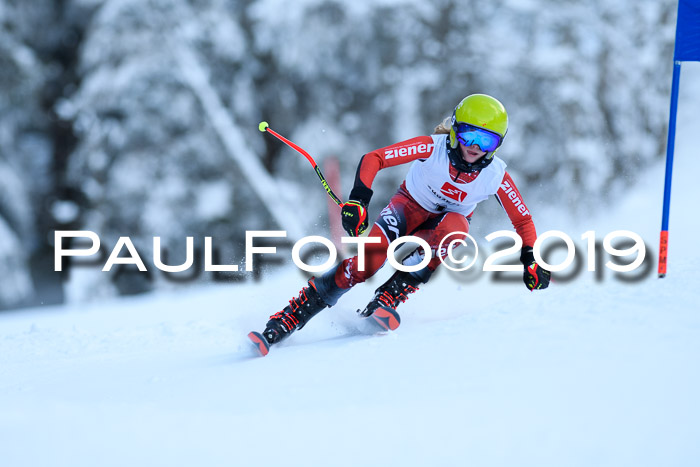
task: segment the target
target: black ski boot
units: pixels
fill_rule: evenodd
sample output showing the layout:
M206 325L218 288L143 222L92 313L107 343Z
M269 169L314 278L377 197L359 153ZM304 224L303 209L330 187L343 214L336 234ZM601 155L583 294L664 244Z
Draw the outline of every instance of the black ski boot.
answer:
M396 271L388 281L376 289L374 297L369 303L364 310L357 312L363 317L370 317L378 308L385 307L395 311L397 306L408 299L408 294L413 293L418 290L417 286L423 282L414 277L408 272Z
M294 331L300 329L316 314L328 306L319 294L314 283L314 278L310 278L307 286L300 291L299 296L289 301L289 305L282 310L272 315L269 320L263 333L265 340L270 344L274 344L279 342L290 335Z

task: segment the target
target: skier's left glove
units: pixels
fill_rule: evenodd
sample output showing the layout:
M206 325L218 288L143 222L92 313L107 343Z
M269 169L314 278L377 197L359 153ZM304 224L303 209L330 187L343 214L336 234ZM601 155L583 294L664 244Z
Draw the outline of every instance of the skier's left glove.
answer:
M541 267L535 260L532 247L524 247L521 251L520 261L524 266L524 272L523 277L525 285L529 290L544 289L548 287L551 277L551 272Z

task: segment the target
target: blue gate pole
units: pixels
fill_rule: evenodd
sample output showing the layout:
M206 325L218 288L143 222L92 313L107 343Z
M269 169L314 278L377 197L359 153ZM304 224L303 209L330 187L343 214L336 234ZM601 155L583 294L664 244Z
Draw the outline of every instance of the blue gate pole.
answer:
M674 61L669 122L668 132L666 164L662 224L660 237L658 275L660 279L666 276L667 266L669 218L673 162L675 141L676 120L679 85L681 66L681 61Z

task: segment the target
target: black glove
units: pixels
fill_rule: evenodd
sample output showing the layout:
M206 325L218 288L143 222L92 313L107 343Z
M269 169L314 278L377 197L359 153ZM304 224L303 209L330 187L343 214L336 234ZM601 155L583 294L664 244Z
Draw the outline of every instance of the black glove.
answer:
M342 205L341 215L343 227L350 237L356 237L362 235L368 227L367 211L366 206L359 201L355 200L350 200Z
M343 227L350 237L356 237L361 235L368 229L367 208L373 193L372 190L361 185L353 188L350 194L350 200L342 205L341 216Z
M520 261L524 266L524 272L523 279L525 284L529 290L544 289L548 287L551 277L551 272L538 265L535 260L532 247L524 247L521 251Z

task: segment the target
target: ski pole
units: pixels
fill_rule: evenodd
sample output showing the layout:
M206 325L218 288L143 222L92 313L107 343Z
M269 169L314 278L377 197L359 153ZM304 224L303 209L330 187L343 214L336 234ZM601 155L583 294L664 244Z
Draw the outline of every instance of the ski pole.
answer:
M326 180L314 159L303 149L294 143L279 134L270 128L267 122L264 121L259 123L259 130L262 132L267 132L271 134L287 145L301 154L306 158L313 167L323 186L330 197L337 205L342 207L343 203L334 193Z

